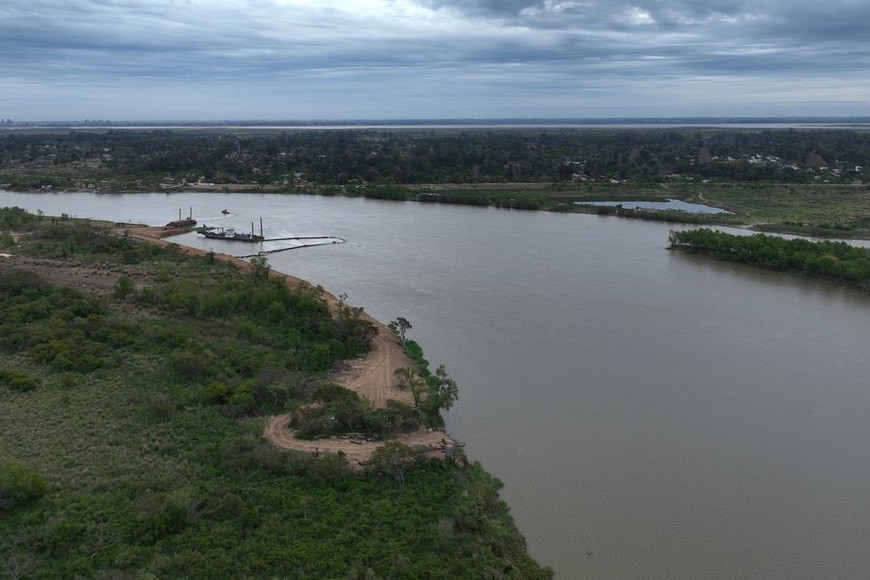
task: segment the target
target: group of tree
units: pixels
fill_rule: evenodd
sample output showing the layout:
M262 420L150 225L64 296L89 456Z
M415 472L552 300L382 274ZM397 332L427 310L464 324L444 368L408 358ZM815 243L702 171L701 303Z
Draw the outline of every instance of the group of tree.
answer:
M350 433L361 434L368 438L381 439L425 427L440 427L444 425L443 412L448 411L458 398L459 390L456 381L449 376L443 363L432 373L417 343L408 339L406 334L413 326L405 317L398 317L388 325L415 364L396 369L395 374L398 388L410 392L412 399L411 405L395 400L389 400L384 408L376 408L369 400L346 388L331 382L323 382L315 388L308 399L294 410L291 416L291 425L300 437L311 439ZM339 300L339 311L350 308L345 304L346 296L342 295ZM339 320L347 315L339 315Z
M672 231L669 237L670 247L711 256L720 259L739 262L763 268L794 272L839 281L864 288L870 289L870 249L855 246L842 242L827 241L815 242L800 238L788 239L778 236L761 234L749 235L736 235L706 228L683 231Z
M850 130L685 130L596 128L581 129L375 131L371 130L254 132L216 132L132 130L98 132L0 133L0 181L18 189L71 186L75 183L99 184L104 180L117 187L152 188L168 179L173 183L194 182L241 183L297 188L338 186L345 193L405 197L405 191L365 188L395 184L486 183L538 182L563 183L581 179L618 179L642 183L657 182L674 175L718 181L812 183L819 177L849 182L865 178L864 166L870 170L870 139L865 132Z
M428 367L414 366L401 367L395 371L400 387L410 392L413 399L413 407L427 426L434 427L443 425L443 420L441 412L449 410L458 398L458 387L455 381L447 374L444 364L438 366L434 373L429 372Z

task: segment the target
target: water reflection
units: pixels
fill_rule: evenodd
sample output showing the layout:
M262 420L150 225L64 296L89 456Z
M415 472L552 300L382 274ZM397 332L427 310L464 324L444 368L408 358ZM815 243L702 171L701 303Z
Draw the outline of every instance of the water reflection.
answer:
M732 213L722 209L702 204L690 203L675 199L668 199L665 201L597 201L593 202L581 201L575 202L576 205L585 205L609 207L621 206L626 209L638 209L671 210L684 211L690 213L723 214Z

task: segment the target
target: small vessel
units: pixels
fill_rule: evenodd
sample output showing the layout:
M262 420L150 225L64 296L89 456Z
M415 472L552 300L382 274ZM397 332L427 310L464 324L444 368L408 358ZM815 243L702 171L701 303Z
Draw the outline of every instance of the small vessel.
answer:
M252 221L250 233L242 232L238 232L231 228L212 229L204 226L201 231L202 235L209 239L215 239L235 241L256 242L260 242L264 241L262 219L261 217L260 224L260 235L254 234L254 225Z
M231 228L224 229L222 227L219 231L211 230L204 230L202 233L206 238L239 241L258 242L263 241L263 237L252 233L238 232Z
M192 206L189 211L189 215L188 218L182 218L181 209L179 209L179 218L180 219L168 222L165 227L170 227L174 228L183 227L191 227L196 225L197 221L192 218Z
M221 213L225 215L231 214L229 210L225 208L226 209L223 209Z

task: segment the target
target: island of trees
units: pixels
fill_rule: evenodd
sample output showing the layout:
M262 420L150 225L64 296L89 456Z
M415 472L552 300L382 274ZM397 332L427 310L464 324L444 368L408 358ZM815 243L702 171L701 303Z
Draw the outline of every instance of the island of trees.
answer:
M398 442L385 444L362 471L352 471L342 454L282 452L262 437L264 415L292 413L301 435L314 438L354 430L388 441L397 433L422 424L439 425L439 410L449 407L457 396L456 385L441 367L430 374L418 346L403 335L411 326L405 319L401 336L416 363L402 373L415 402L379 409L332 381L330 371L344 360L367 352L374 330L360 310L341 303L337 315L327 306L322 288L292 286L270 273L265 260L244 269L210 255L188 255L175 246L144 243L107 228L72 219L41 216L10 208L0 210L0 454L0 565L6 578L177 578L181 577L394 578L547 578L553 574L532 561L498 493L500 483L458 450L437 460Z
M852 246L844 242L823 241L815 242L800 238L788 239L778 236L760 234L748 235L736 235L704 228L694 230L672 231L669 237L670 248L711 256L718 259L743 263L762 268L783 271L788 271L826 279L855 286L866 290L870 288L870 249Z

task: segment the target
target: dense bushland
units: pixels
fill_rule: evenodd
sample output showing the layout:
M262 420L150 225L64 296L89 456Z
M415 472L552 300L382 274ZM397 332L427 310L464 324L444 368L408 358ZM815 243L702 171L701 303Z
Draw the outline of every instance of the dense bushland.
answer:
M351 475L341 457L281 453L262 439L263 412L291 410L316 398L349 405L360 403L337 387L323 386L324 374L336 360L364 351L365 326L353 330L353 311L345 321L331 318L316 287L293 290L269 277L256 278L208 257L188 257L176 251L111 236L71 220L27 219L19 226L31 228L26 237L12 229L18 240L11 252L33 261L46 260L56 268L95 268L118 277L114 291L93 295L56 285L54 278L0 262L0 536L0 567L12 577L110 577L479 578L531 578L551 575L531 561L498 493L499 483L473 464L422 459L401 449L378 460L369 474ZM9 228L9 212L0 209L0 227Z
M807 275L835 280L865 288L870 288L870 250L839 242L828 241L814 242L804 239L787 239L777 236L758 234L747 236L729 234L705 228L671 233L669 239L671 248L709 255L719 259L738 262L769 269L798 272Z
M344 192L388 199L407 199L408 192L397 184L499 183L533 182L546 183L570 182L577 179L613 179L652 184L673 175L717 181L811 183L820 180L848 182L866 175L864 167L870 168L870 141L864 132L851 130L701 130L623 129L604 127L597 129L459 130L202 131L139 130L98 132L0 133L0 182L8 182L14 189L29 189L98 186L104 179L118 187L153 187L158 184L199 181L277 186L339 186ZM444 197L422 196L422 200L480 204L480 197L446 193Z

